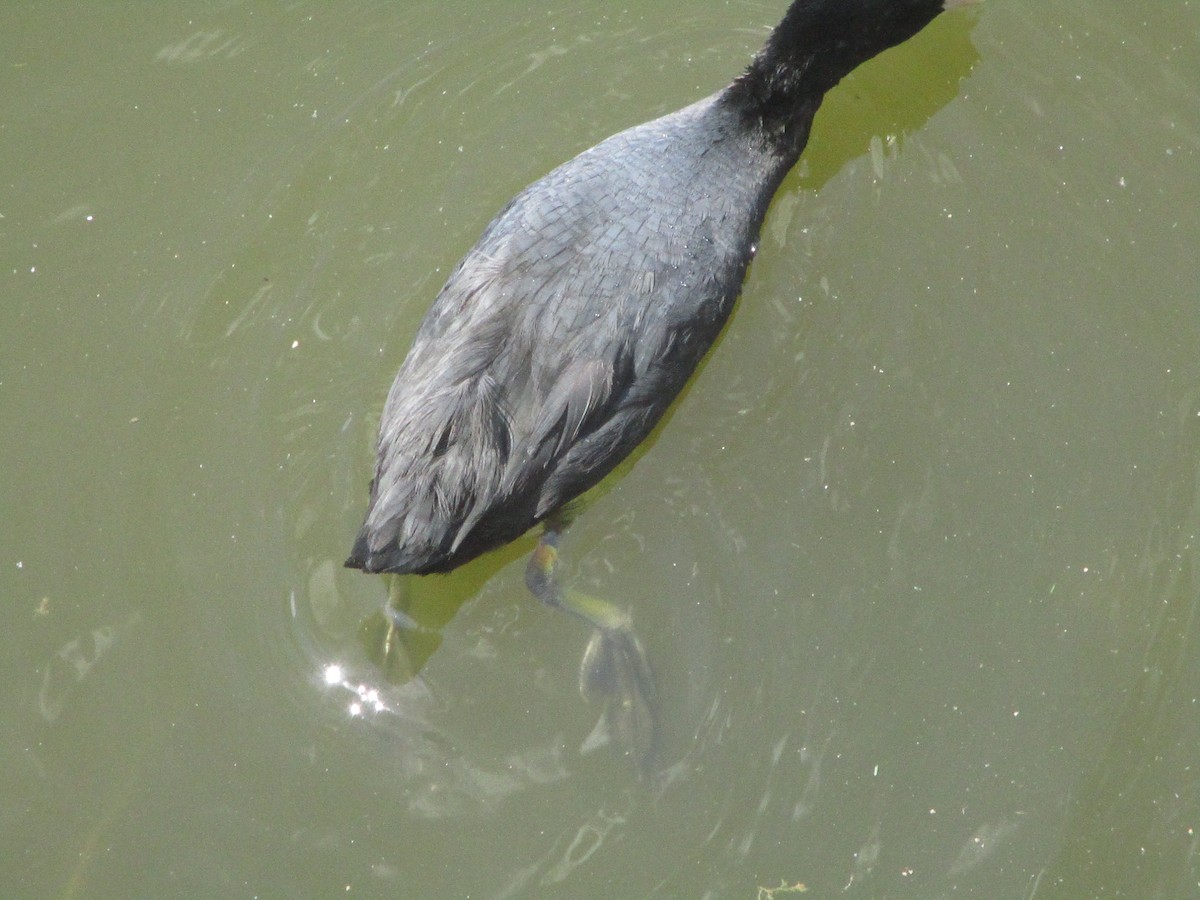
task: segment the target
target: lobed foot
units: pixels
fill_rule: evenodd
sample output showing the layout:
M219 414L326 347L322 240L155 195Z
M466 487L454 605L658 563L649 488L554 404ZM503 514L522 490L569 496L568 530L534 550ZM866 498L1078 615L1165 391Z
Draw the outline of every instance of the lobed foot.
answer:
M567 612L589 623L594 629L584 654L580 672L580 689L585 699L605 704L599 722L582 747L586 751L609 742L634 762L641 777L645 777L654 766L657 747L658 708L654 677L645 650L633 629L629 614L609 601L560 586L556 576L558 561L558 541L562 523L548 523L545 530L530 558L526 570L526 583L532 593L547 605Z
M580 670L580 692L588 702L602 702L604 706L600 719L585 745L585 749L610 742L624 755L632 760L643 777L653 769L657 740L657 699L653 675L643 646L627 619L621 626L596 628L585 649Z

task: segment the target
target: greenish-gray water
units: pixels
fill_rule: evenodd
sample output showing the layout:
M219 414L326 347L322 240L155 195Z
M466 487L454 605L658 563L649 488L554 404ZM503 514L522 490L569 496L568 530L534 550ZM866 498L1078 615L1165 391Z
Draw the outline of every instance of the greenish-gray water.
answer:
M436 633L419 678L397 685L370 664L358 632L386 595L381 581L340 568L364 504L374 430L386 388L431 297L495 211L521 187L604 136L707 95L739 71L787 3L321 3L8 4L0 13L0 589L5 617L0 755L0 895L7 897L752 897L802 882L812 897L1200 897L1196 544L1200 520L1200 324L1192 269L1200 234L1200 9L1190 2L1143 10L1113 1L994 0L951 16L860 70L827 98L806 154L776 197L739 307L715 351L650 447L575 523L563 544L572 585L628 606L655 666L665 712L662 778L647 788L604 749L580 752L597 714L580 701L575 674L587 633L528 598L521 575L530 540L415 588L414 604Z

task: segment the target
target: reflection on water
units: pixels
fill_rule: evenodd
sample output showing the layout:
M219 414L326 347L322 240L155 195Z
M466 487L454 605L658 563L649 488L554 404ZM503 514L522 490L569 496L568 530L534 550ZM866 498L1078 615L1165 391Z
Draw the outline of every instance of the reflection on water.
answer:
M506 797L529 786L550 784L565 779L569 774L562 758L562 748L553 741L512 754L490 769L470 761L431 723L437 712L433 694L420 678L413 678L400 685L379 681L377 675L367 674L363 680L352 679L338 663L328 663L321 673L328 703L346 717L347 721L374 733L387 754L386 778L402 780L408 811L422 817L437 818L463 815L493 808Z
M116 626L104 625L93 628L89 633L69 639L41 666L42 674L41 684L37 694L37 710L46 723L54 723L61 716L68 701L96 666L111 651L118 640L128 640L129 633L141 623L141 614L134 612ZM47 602L39 611L41 615L49 615Z

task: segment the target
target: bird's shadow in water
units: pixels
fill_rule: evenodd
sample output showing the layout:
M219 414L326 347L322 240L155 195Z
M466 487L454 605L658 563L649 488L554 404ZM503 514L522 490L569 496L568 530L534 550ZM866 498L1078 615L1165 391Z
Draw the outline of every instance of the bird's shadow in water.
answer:
M913 134L921 130L938 112L953 102L960 93L960 84L979 61L979 54L970 38L973 16L942 16L905 44L887 51L859 68L827 95L815 120L807 148L796 166L783 183L777 197L790 191L816 192L867 151L873 137Z
M531 534L446 574L420 578L409 576L382 575L387 597L383 604L363 620L358 629L359 640L368 658L392 684L401 685L416 677L441 644L443 630L466 602L475 597L496 574L517 560L528 557L537 542Z

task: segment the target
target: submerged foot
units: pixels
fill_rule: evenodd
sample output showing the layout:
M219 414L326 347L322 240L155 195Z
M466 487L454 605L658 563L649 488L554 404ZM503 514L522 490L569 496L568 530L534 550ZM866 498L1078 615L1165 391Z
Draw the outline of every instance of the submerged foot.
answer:
M394 615L394 610L383 608L371 614L359 625L358 638L368 657L383 673L388 682L395 684L404 684L415 676L440 642L440 636L422 629L412 628Z
M404 589L401 578L387 575L389 598L382 607L363 621L359 628L359 640L369 659L379 667L388 681L394 684L403 684L415 677L435 650L440 646L442 638L440 627L433 627L415 618L412 612L411 600Z
M588 749L610 742L624 755L632 760L641 776L646 776L653 768L657 742L657 699L653 675L644 649L627 618L619 625L596 628L585 650L580 669L580 692L588 702L602 702L604 706L599 722L584 746Z
M597 726L583 744L584 752L608 743L634 762L640 777L646 777L654 767L657 747L658 708L654 677L645 651L633 628L629 614L609 601L572 589L564 589L557 580L559 524L547 523L546 529L530 558L526 570L526 583L532 593L549 606L563 610L589 623L594 629L584 654L580 672L580 690L586 700L603 702L604 708Z

